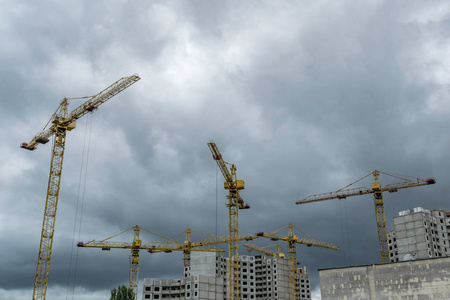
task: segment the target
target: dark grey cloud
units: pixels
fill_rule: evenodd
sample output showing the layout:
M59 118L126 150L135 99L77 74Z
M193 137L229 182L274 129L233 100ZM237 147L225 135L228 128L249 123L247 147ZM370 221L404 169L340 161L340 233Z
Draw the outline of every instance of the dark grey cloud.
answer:
M2 128L0 187L0 250L1 254L0 298L19 300L30 297L33 286L51 154L50 143L30 153L18 148L19 143L27 141L43 127L63 97L89 96L97 93L119 78L137 73L142 77L140 81L102 106L97 112L78 121L77 129L68 133L49 282L49 296L98 300L107 296L111 288L129 281L129 251L116 249L109 251L76 248L73 243L107 236L137 225L172 239L188 228L214 234L227 235L227 209L221 176L206 144L214 139L227 162L236 164L238 177L247 183L241 197L252 206L250 210L240 212L240 231L247 233L276 230L291 223L314 238L341 246L340 252L298 245L298 260L311 271L314 289L318 288L318 269L380 262L373 201L371 195L298 206L293 203L311 194L337 190L376 169L404 176L437 178L436 186L406 189L384 197L388 230L392 228L392 219L399 211L416 207L449 209L445 190L449 165L446 155L449 145L448 64L449 6L445 1L396 3L374 1L363 5L350 0L338 3L289 1L282 4L269 2L143 2L137 3L83 2L61 5L48 0L31 4L6 3L0 13L0 30L4 42L0 50L0 124ZM180 253L141 254L140 278L163 277L178 278L182 276L182 257ZM74 108L82 100L72 100L70 107ZM272 242L259 239L255 243L267 245ZM382 184L390 183L390 179L382 177ZM360 185L370 186L370 178Z

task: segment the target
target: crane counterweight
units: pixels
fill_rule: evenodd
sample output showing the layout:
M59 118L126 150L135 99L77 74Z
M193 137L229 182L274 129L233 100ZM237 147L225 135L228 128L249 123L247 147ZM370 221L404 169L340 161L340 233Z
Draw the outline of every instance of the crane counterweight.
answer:
M50 141L49 140L49 139L45 137L39 137L36 139L36 143L37 142L41 144L45 144Z
M436 182L437 181L433 178L427 178L426 180L427 184L435 184Z

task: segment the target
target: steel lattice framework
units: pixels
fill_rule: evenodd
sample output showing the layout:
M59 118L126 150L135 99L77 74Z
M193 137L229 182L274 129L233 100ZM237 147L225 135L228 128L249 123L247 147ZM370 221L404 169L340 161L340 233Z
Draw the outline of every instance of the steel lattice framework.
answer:
M227 163L223 159L219 150L215 143L211 141L208 145L211 151L213 157L221 171L225 179L224 186L229 192L227 196L228 202L227 206L229 211L229 235L228 252L229 256L228 265L228 299L233 300L239 300L239 238L238 209L247 209L251 207L247 204L244 204L243 200L239 194L239 190L244 189L244 180L237 180L236 175L236 168L233 163L228 170Z
M46 144L50 137L54 136L51 164L43 222L36 274L33 295L33 300L46 298L46 294L52 249L56 215L60 185L61 176L67 131L74 129L76 124L76 120L88 113L94 111L100 105L141 79L137 74L131 76L122 78L114 83L110 86L94 96L84 97L89 99L70 113L68 113L68 107L70 98L65 98L61 101L60 105L42 131L35 135L29 143L22 143L21 148L31 150L35 150L38 144Z

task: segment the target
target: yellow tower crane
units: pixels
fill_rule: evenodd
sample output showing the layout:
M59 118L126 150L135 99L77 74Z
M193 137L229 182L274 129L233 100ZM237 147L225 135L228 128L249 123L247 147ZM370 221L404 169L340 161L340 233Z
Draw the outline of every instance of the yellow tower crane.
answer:
M308 238L302 238L294 234L294 227L292 224L288 224L288 235L286 236L280 235L276 233L287 226L285 226L275 231L270 233L266 232L260 232L255 235L257 236L269 238L274 241L280 240L288 243L288 247L289 251L288 256L289 274L290 300L294 300L298 299L299 291L297 283L298 283L297 263L296 244L304 244L308 246L312 246L334 250L340 250L340 248L330 243L318 241L308 236Z
M224 186L229 192L227 196L228 200L229 220L229 239L228 248L229 252L228 271L228 286L229 284L228 296L230 300L239 300L239 243L238 236L239 238L238 225L238 209L247 209L251 207L247 204L244 203L238 191L244 189L244 180L237 180L236 175L236 168L234 164L230 164L224 161L220 152L215 143L211 141L208 145L212 153L212 155L223 175L225 179ZM227 164L231 165L229 170Z
M137 299L139 266L139 260L140 250L144 249L153 252L151 253L164 252L168 253L172 252L172 240L138 226L136 226L99 241L94 240L86 242L78 242L77 247L100 248L103 250L111 250L112 248L119 249L131 249L131 256L130 279L130 286L133 290L135 295L135 299ZM140 231L141 229L167 240L166 242L150 242L143 244L140 238ZM134 235L132 243L126 242L111 241L110 239L130 231L134 229Z
M273 251L267 248L274 246L274 245L267 246L263 247L252 243L245 243L247 244L243 244L243 246L253 250L255 250L264 254L268 256L276 257L281 258L285 258L285 254L280 252L280 245L275 243L277 251Z
M302 204L327 200L336 199L344 199L348 197L369 194L374 194L375 209L378 233L380 247L381 263L389 263L389 253L387 243L387 236L385 216L382 193L386 191L391 193L396 192L400 189L426 185L435 184L436 182L434 178L412 180L375 170L362 178L334 192L311 195L301 200L296 202L296 204ZM371 184L371 188L363 187L347 189L352 185L364 179L372 174L375 181ZM382 174L403 180L402 182L391 184L381 187L379 175Z
M33 300L40 299L45 299L47 287L55 224L55 220L58 200L63 159L65 147L66 132L75 128L76 120L88 113L96 109L102 104L108 100L121 92L136 82L141 79L137 74L131 76L122 78L96 95L89 97L81 97L90 99L68 114L68 100L77 98L65 98L61 101L60 105L42 131L35 135L29 143L21 143L21 148L31 150L35 150L38 144L46 144L53 135L54 137L51 162L47 193L38 259L33 295Z

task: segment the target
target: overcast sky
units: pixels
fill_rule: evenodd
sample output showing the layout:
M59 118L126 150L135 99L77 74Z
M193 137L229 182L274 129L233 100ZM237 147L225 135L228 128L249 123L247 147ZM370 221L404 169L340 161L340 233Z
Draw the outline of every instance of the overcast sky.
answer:
M2 130L0 151L0 299L20 300L32 298L51 155L51 142L31 152L19 148L20 142L27 142L42 129L63 98L94 95L122 77L139 74L141 80L100 107L98 111L79 120L76 129L68 133L67 138L47 295L49 299L108 299L111 288L129 282L130 251L118 249L103 253L100 249L76 248L75 242L104 238L137 225L171 239L188 228L212 234L227 235L228 217L223 179L206 145L213 139L226 161L236 164L238 177L247 184L241 195L252 209L239 212L239 229L241 233L271 232L290 223L313 238L340 246L341 252L297 245L298 260L311 272L315 299L320 299L318 269L380 263L379 249L372 195L300 205L294 203L311 194L334 191L376 170L411 178L436 177L437 185L402 190L397 193L384 195L387 229L392 230L392 219L400 211L417 207L450 210L447 187L449 182L450 68L450 2L442 1L180 1L20 1L2 0L0 4L0 123ZM182 278L182 253L142 254L140 262L140 294L143 278ZM141 234L143 242L161 240L156 236ZM132 241L131 234L117 237L119 241ZM69 109L77 107L83 100L72 100ZM356 186L370 186L371 177ZM390 178L381 177L382 185L393 182ZM274 242L255 240L256 244L267 245ZM249 253L241 245L241 254Z

